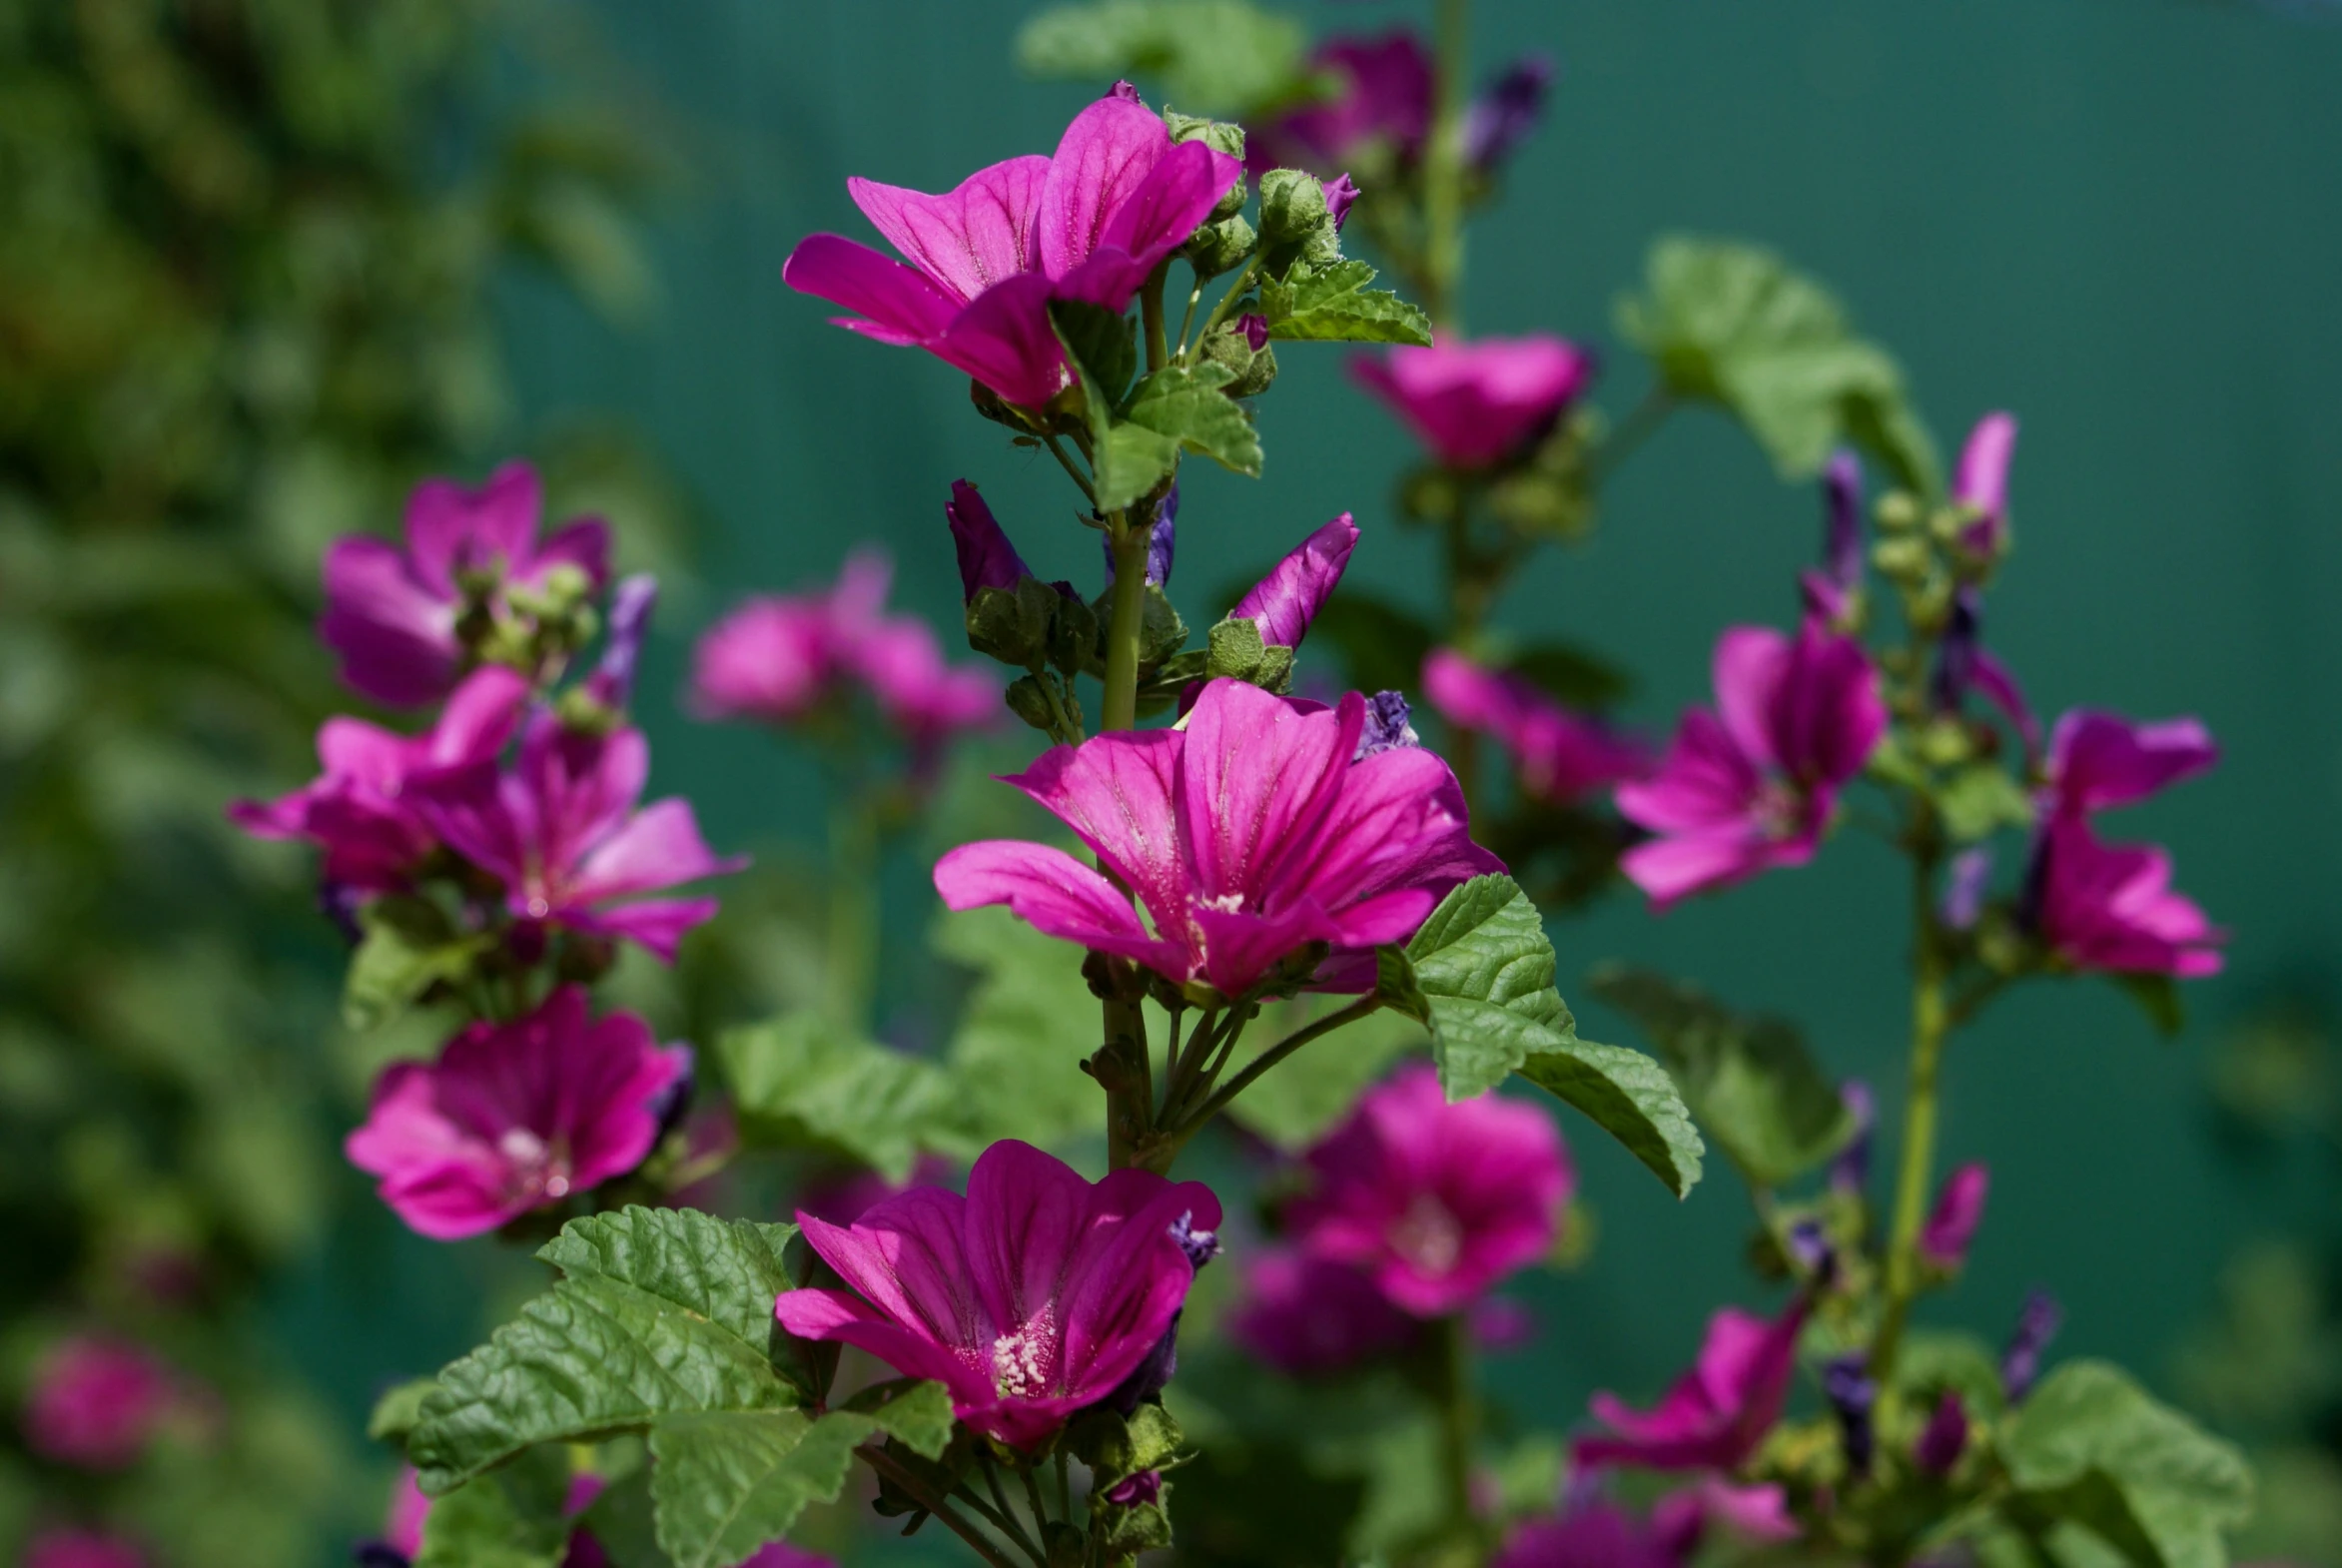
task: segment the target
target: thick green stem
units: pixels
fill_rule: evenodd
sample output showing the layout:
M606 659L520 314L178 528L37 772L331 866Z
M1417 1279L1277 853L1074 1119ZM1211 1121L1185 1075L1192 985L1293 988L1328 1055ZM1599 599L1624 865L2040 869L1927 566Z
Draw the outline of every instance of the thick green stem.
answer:
M1424 306L1439 337L1453 338L1462 335L1460 290L1463 267L1463 187L1464 127L1469 66L1469 0L1439 0L1436 22L1436 74L1433 127L1424 162Z
M1467 1327L1461 1314L1453 1314L1432 1320L1433 1351L1439 1358L1436 1369L1440 1428L1440 1456L1444 1502L1443 1534L1451 1547L1467 1553L1467 1560L1476 1563L1481 1559L1477 1524L1471 1498L1471 1473L1478 1419L1476 1392Z
M1151 527L1120 514L1113 520L1116 578L1113 590L1100 728L1101 733L1135 728L1139 664L1146 606L1146 571ZM1144 1089L1136 1086L1109 1093L1108 1134L1110 1165L1117 1170L1133 1165L1150 1110ZM1143 1059L1148 1049L1143 1005L1137 1001L1109 1000L1103 1003L1103 1039L1108 1045L1125 1039Z
M879 913L875 890L878 872L878 830L864 785L849 771L834 778L829 824L830 876L828 923L827 1003L829 1015L841 1028L859 1034L868 1032L879 937Z
M1928 1206L1938 1115L1938 1084L1942 1052L1952 1022L1946 996L1948 953L1934 904L1934 888L1942 851L1933 823L1921 823L1913 847L1915 887L1915 935L1912 1051L1899 1175L1895 1193L1892 1236L1887 1264L1887 1305L1869 1360L1870 1375L1887 1387L1919 1283L1918 1242Z
M1143 328L1147 366L1150 373L1163 369L1169 359L1164 296L1170 262L1167 258L1148 279L1141 293Z

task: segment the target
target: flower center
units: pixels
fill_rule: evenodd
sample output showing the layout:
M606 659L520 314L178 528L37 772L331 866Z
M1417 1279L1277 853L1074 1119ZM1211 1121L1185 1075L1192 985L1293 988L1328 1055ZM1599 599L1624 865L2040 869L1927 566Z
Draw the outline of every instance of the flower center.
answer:
M1203 907L1219 913L1240 913L1244 904L1241 893L1230 892L1225 894L1198 898L1196 902Z
M1055 1325L1052 1311L1045 1307L1041 1313L1018 1329L995 1339L991 1350L992 1370L997 1392L1006 1398L1032 1398L1044 1396L1049 1388Z
M1462 1250L1463 1228L1454 1213L1433 1194L1419 1194L1387 1232L1388 1244L1405 1260L1426 1274L1443 1275L1455 1268Z
M545 1141L525 1128L516 1127L505 1130L497 1140L496 1151L507 1167L505 1186L510 1196L558 1199L567 1195L572 1185L567 1153L547 1145Z
M1754 814L1765 836L1774 840L1784 840L1796 837L1801 828L1804 811L1804 796L1795 786L1771 784L1764 789L1756 802Z

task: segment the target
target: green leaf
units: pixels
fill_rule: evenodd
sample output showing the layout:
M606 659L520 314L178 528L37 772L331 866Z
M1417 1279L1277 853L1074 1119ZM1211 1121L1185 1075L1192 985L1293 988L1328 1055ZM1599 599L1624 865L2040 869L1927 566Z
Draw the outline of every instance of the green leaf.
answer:
M1574 1037L1574 1019L1552 983L1557 962L1535 907L1508 876L1484 874L1452 890L1421 927L1404 952L1430 1008L1435 1060L1450 1100L1466 1098L1494 1088L1532 1052L1556 1040Z
M977 974L947 1048L946 1063L970 1128L984 1144L1011 1137L1044 1146L1096 1129L1101 1098L1095 1084L1079 1071L1079 1063L1098 1050L1102 1041L1102 1013L1067 945L1017 920L1004 908L940 915L932 929L931 944L939 955Z
M1111 422L1102 431L1094 426L1094 487L1100 509L1111 511L1131 506L1153 491L1172 472L1180 448L1177 440L1135 422Z
M1895 1364L1894 1381L1898 1387L1920 1395L1935 1395L1947 1390L1958 1392L1970 1417L1997 1417L2005 1401L1997 1354L1988 1344L1966 1333L1921 1329L1908 1333Z
M1272 338L1281 340L1392 343L1428 346L1431 341L1429 320L1421 309L1386 291L1370 291L1365 288L1376 276L1373 268L1360 261L1345 260L1320 268L1298 264L1283 281L1264 280L1259 295Z
M2242 1524L2252 1511L2252 1475L2238 1451L2149 1397L2127 1374L2106 1362L2067 1362L2045 1379L1997 1432L1997 1453L2023 1505L2036 1514L2081 1524L2136 1563L2162 1568L2222 1568L2226 1561L2222 1534Z
M2177 1037L2185 1028L2185 1001L2176 980L2170 975L2135 973L2114 973L2107 977L2134 1002L2157 1032L2166 1038Z
M565 1453L557 1447L534 1449L495 1473L476 1478L436 1499L424 1522L422 1544L414 1568L555 1568L565 1553L572 1526L563 1511L572 1475Z
M1681 1198L1701 1179L1704 1147L1674 1083L1656 1061L1638 1052L1573 1038L1531 1054L1519 1069L1520 1075L1571 1105L1607 1131Z
M1256 430L1246 409L1221 391L1235 378L1225 365L1206 362L1190 366L1169 366L1148 376L1135 389L1125 414L1129 421L1209 458L1234 471L1257 477L1261 470L1262 451Z
M366 1433L371 1440L402 1442L415 1424L422 1401L437 1386L435 1380L426 1378L407 1381L391 1388L379 1397L370 1415Z
M679 1413L661 1416L651 1427L652 1479L658 1545L678 1568L733 1568L768 1542L783 1537L809 1503L834 1501L843 1487L854 1447L876 1428L868 1417L836 1412L816 1419L794 1410Z
M1139 500L1171 475L1179 451L1178 442L1145 426L1116 420L1114 415L1122 385L1131 372L1112 342L1120 321L1097 307L1059 301L1052 307L1052 324L1071 359L1084 392L1085 415L1092 439L1093 483L1096 505L1103 510L1118 510Z
M1204 674L1206 678L1246 678L1259 668L1266 651L1256 619L1246 617L1225 619L1212 625L1207 634L1207 653Z
M2034 814L2032 801L2022 786L1997 764L1977 763L1953 773L1937 786L1934 798L1948 834L1956 844L1976 843L2004 827L2030 827Z
M1230 1104L1226 1114L1249 1131L1283 1151L1298 1154L1324 1137L1398 1057L1430 1045L1424 1026L1398 1011L1378 1011L1305 1048L1300 1056L1263 1075ZM1232 1053L1226 1074L1239 1072L1271 1045L1351 1001L1311 994L1264 1005Z
M824 1014L807 1011L723 1032L716 1049L746 1134L760 1141L822 1147L871 1166L899 1183L925 1149L972 1153L958 1096L949 1076L932 1064L847 1034Z
M1137 76L1159 80L1171 101L1187 110L1210 115L1245 115L1292 95L1303 76L1307 35L1300 23L1237 0L1105 0L1101 3L1057 7L1031 18L1019 32L1016 49L1020 67L1032 75L1094 82Z
M1431 1023L1430 1005L1406 951L1393 945L1383 945L1375 949L1376 974L1374 996L1381 1005L1419 1024L1427 1026Z
M1120 404L1139 364L1134 323L1126 316L1084 301L1059 300L1050 302L1049 311L1058 336L1079 368L1102 392L1108 405Z
M781 1254L795 1227L723 1220L693 1211L634 1208L571 1220L538 1255L568 1276L528 1303L483 1346L442 1369L406 1444L424 1491L437 1496L538 1442L579 1440L645 1427L659 1415L680 1412L786 1409L800 1403L801 1393L775 1369L774 1357L791 1343L772 1322L772 1299L793 1281Z
M949 1388L934 1380L898 1378L863 1389L847 1402L844 1408L870 1417L876 1426L927 1459L940 1459L951 1440L955 1420Z
M1677 397L1717 402L1741 417L1787 479L1815 475L1838 442L1857 439L1893 469L1901 483L1932 496L1941 482L1933 441L1907 400L1901 370L1884 350L1858 336L1836 299L1763 247L1677 236L1657 241L1649 256L1644 297L1621 302L1618 318L1622 332L1653 358L1664 387Z
M374 900L357 911L362 937L352 959L344 989L343 1014L346 1027L358 1033L378 1028L412 1006L437 982L458 982L468 974L474 961L495 939L487 933L459 933L439 906L422 897L392 896Z
M641 1465L625 1476L604 1487L577 1522L577 1529L591 1534L613 1568L673 1568L668 1558L657 1544L654 1505L651 1493L649 1466Z
M1589 981L1596 995L1634 1020L1657 1048L1701 1126L1754 1187L1776 1188L1836 1154L1856 1129L1834 1083L1816 1066L1794 1026L1775 1018L1742 1018L1697 988L1648 971L1613 965L1599 968Z

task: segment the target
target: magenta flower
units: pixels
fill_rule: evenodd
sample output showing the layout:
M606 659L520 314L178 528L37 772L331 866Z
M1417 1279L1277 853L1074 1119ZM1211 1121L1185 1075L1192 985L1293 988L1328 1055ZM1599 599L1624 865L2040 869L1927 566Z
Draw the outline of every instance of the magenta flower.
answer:
M1726 1307L1713 1314L1696 1365L1673 1384L1654 1410L1635 1411L1607 1392L1595 1394L1589 1407L1616 1435L1580 1438L1573 1447L1576 1462L1582 1465L1627 1464L1662 1470L1734 1470L1748 1459L1780 1417L1796 1362L1796 1342L1806 1314L1806 1299L1801 1295L1781 1317L1771 1322L1736 1308Z
M1395 1306L1425 1319L1461 1311L1503 1278L1551 1249L1576 1178L1565 1147L1553 1124L1533 1106L1492 1096L1450 1105L1431 1066L1413 1063L1364 1096L1349 1118L1306 1157L1315 1184L1289 1211L1295 1239L1306 1252L1363 1269Z
M920 1187L881 1201L848 1228L799 1212L806 1241L852 1288L798 1288L779 1295L775 1317L791 1334L857 1345L908 1376L937 1379L949 1386L958 1417L980 1432L1020 1447L1033 1447L1058 1429L1070 1415L1109 1396L1156 1351L1184 1300L1195 1269L1172 1229L1183 1217L1200 1230L1218 1226L1220 1208L1209 1188L1136 1169L1116 1171L1094 1185L1051 1155L1010 1140L991 1146L974 1165L966 1195Z
M1955 1465L1965 1449L1969 1432L1969 1423L1959 1393L1946 1389L1914 1445L1914 1459L1922 1471L1934 1475L1948 1474Z
M1434 87L1434 63L1416 35L1404 28L1374 37L1333 37L1315 52L1310 65L1337 84L1328 96L1293 111L1247 136L1247 164L1255 175L1284 164L1323 168L1354 161L1378 147L1404 162L1418 157L1429 131Z
M1719 638L1713 662L1717 709L1688 711L1656 777L1619 786L1616 801L1624 816L1658 835L1624 854L1621 867L1661 911L1695 892L1727 886L1773 868L1802 865L1811 859L1830 820L1840 788L1858 774L1886 731L1888 714L1878 674L1859 642L1808 619L1794 639L1767 627L1731 627Z
M1961 544L1978 555L1991 555L2002 546L2008 533L2007 474L2017 435L2017 421L2012 414L1996 410L1980 418L1966 439L1957 462L1951 493L1953 502L1973 513L1974 519L1961 533Z
M1492 736L1507 750L1524 793L1553 805L1567 803L1591 791L1646 776L1651 759L1639 742L1553 701L1526 679L1511 673L1487 670L1456 650L1442 646L1426 656L1421 675L1425 697L1447 722L1459 729Z
M1534 336L1513 339L1485 339L1473 343L1395 347L1382 356L1360 355L1349 362L1352 379L1396 412L1440 462L1451 468L1483 468L1501 463L1541 437L1593 377L1593 355L1558 337Z
M399 1556L410 1560L420 1555L423 1531L431 1506L431 1499L421 1491L412 1465L402 1465L394 1483L385 1522L385 1542Z
M100 1335L78 1335L56 1342L36 1363L24 1416L26 1446L45 1459L93 1471L120 1470L136 1462L178 1398L178 1383L168 1365L139 1345Z
M1657 1537L1681 1558L1688 1559L1717 1525L1730 1540L1750 1544L1776 1543L1796 1538L1802 1531L1788 1511L1785 1489L1779 1484L1735 1485L1712 1473L1659 1499L1652 1507L1652 1524Z
M631 940L670 963L682 934L716 914L715 898L642 899L637 896L741 869L745 858L720 859L704 844L689 802L674 796L636 810L648 771L648 746L639 729L624 728L599 737L566 729L551 712L539 711L524 727L516 767L502 771L489 761L412 780L407 795L438 839L505 886L507 909L518 920L557 926L586 935Z
M1289 1245L1255 1249L1239 1264L1240 1293L1224 1324L1231 1338L1255 1357L1290 1376L1311 1377L1332 1374L1408 1346L1421 1331L1418 1322L1394 1306L1372 1278L1358 1269Z
M989 671L975 666L954 666L947 663L935 634L924 621L908 616L888 617L853 650L856 670L872 692L889 724L922 756L930 756L954 736L990 724L1002 710L1001 685Z
M2218 948L2227 933L2211 924L2199 906L2171 888L2171 857L2154 845L2108 845L2097 840L2086 815L2058 814L2036 831L2022 904L2028 923L2051 952L2075 970L2168 975L2195 979L2218 973L2224 965Z
M23 1568L147 1568L148 1559L136 1544L123 1537L69 1527L55 1527L39 1532L24 1546Z
M1313 531L1248 591L1229 613L1231 618L1252 618L1266 646L1298 647L1314 617L1335 590L1360 533L1350 513L1345 512Z
M437 845L436 837L404 794L409 780L437 770L492 762L510 738L530 691L526 679L510 669L488 665L463 680L430 730L411 739L350 716L328 719L318 734L321 778L273 802L242 800L229 805L228 817L257 838L308 840L325 849L323 876L326 883L367 893L402 889L410 873Z
M406 548L370 536L345 537L328 550L324 570L328 606L320 625L320 637L341 656L343 680L367 697L397 707L433 702L453 687L464 654L456 623L467 604L478 603L500 618L510 613L504 590L541 587L556 567L572 567L597 591L607 580L608 528L599 518L570 521L538 544L541 485L531 465L511 461L474 491L446 479L427 479L411 492L405 515Z
M2208 770L2218 761L2218 748L2206 728L2193 717L2137 724L2109 712L2078 708L2061 715L2052 731L2046 768L2053 814L2066 815L2109 809L2142 801L2170 785Z
M849 1225L880 1202L917 1187L946 1186L957 1178L958 1167L938 1155L919 1156L906 1182L896 1184L874 1170L859 1169L834 1172L807 1184L796 1207L835 1225Z
M1156 266L1188 239L1241 174L1238 162L1194 140L1173 146L1164 122L1124 83L1073 120L1053 157L1025 156L980 170L948 194L935 196L855 178L847 183L851 197L909 265L837 235L817 234L800 243L783 269L785 283L856 313L835 323L886 344L922 347L1015 403L1039 408L1067 384L1065 359L1046 312L1052 297L1084 301L1120 313Z
M2024 744L2028 760L2039 753L2040 726L2013 672L1981 644L1982 603L1980 590L1970 583L1955 590L1951 619L1940 644L1937 667L1931 680L1931 699L1938 712L1959 712L1965 696L1972 691L1987 700L2013 724Z
M1687 1559L1650 1524L1616 1504L1597 1496L1578 1502L1560 1514L1526 1519L1512 1526L1494 1560L1491 1568L1680 1568Z
M1989 1183L1988 1170L1982 1162L1972 1162L1958 1167L1947 1176L1936 1203L1917 1238L1920 1253L1932 1266L1952 1271L1962 1266L1969 1246L1981 1220Z
M935 886L954 911L1001 903L1045 933L1136 961L1178 984L1201 978L1227 996L1243 995L1299 949L1323 941L1336 951L1315 982L1326 989L1368 990L1371 966L1356 961L1377 944L1407 941L1449 889L1502 863L1470 842L1461 793L1445 764L1427 750L1399 747L1357 758L1367 704L1353 692L1332 709L1273 696L1241 681L1221 678L1205 685L1182 729L1117 732L1046 752L1027 772L1007 779L1068 824L1138 899L1147 921L1108 876L1059 849L1024 841L985 841L954 848L935 867Z
M1862 530L1863 478L1859 457L1851 450L1841 450L1832 455L1824 471L1825 530L1822 566L1801 573L1800 582L1805 611L1837 629L1849 625L1864 581L1866 563Z
M685 1048L659 1046L642 1020L625 1013L590 1022L585 991L564 985L527 1017L510 1024L476 1023L454 1036L434 1063L398 1063L386 1070L376 1087L369 1118L345 1142L351 1163L379 1178L379 1194L413 1230L434 1240L473 1236L631 1171L648 1155L657 1137L661 1096L686 1072L690 1054Z

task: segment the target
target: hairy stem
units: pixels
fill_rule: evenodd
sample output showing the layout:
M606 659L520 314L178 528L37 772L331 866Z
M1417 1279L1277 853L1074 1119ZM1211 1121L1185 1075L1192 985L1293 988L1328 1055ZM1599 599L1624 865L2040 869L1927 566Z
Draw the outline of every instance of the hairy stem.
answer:
M1112 520L1116 573L1108 632L1107 666L1100 725L1101 733L1135 728L1139 662L1146 605L1146 573L1150 527L1144 522L1134 522L1125 511ZM1146 1129L1152 1106L1134 1090L1124 1089L1109 1095L1108 1132L1110 1167L1123 1170L1134 1162L1139 1135ZM1142 1060L1148 1052L1146 1022L1140 1001L1109 1000L1103 1003L1104 1042L1128 1041Z
M1082 472L1055 433L1044 433L1042 439L1063 468L1095 507L1096 493L1091 479Z
M1206 320L1196 339L1197 343L1208 336L1222 323L1250 285L1259 267L1260 257L1255 253L1222 296Z
M1435 26L1436 74L1433 124L1424 165L1424 306L1439 337L1451 338L1462 335L1460 288L1463 269L1464 236L1462 223L1464 128L1469 61L1469 0L1439 0Z
M864 1446L854 1450L872 1469L908 1495L965 1541L993 1568L1017 1568L1016 1564L980 1528L951 1506L948 1500L926 1487L908 1468L886 1453L882 1447Z
M1938 1114L1938 1082L1942 1052L1952 1022L1946 996L1948 953L1932 896L1943 849L1934 825L1923 817L1914 833L1915 933L1912 1051L1899 1174L1894 1200L1892 1236L1887 1264L1887 1306L1870 1358L1869 1373L1886 1389L1918 1286L1919 1270L1918 1244L1929 1197Z

